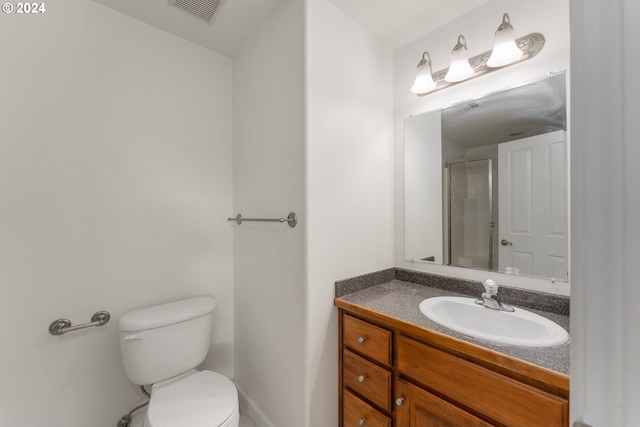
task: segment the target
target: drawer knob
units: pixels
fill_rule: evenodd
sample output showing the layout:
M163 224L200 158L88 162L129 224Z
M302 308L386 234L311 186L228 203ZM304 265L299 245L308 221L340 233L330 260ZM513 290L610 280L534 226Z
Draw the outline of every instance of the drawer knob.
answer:
M363 383L366 379L367 378L366 375L363 374L358 376L358 381L361 383Z
M361 417L358 421L358 425L363 426L365 423L366 419L363 417L362 419Z
M362 336L361 335L358 339L358 341L361 345L362 344L366 341L366 338Z
M396 405L398 406L402 406L404 402L404 398L402 397L398 397L395 401Z

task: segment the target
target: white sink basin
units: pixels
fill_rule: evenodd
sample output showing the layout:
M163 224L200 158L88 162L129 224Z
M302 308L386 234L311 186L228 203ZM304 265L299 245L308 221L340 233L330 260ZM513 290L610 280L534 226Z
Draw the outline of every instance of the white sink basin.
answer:
M531 347L552 347L562 345L569 341L569 335L566 330L554 322L534 313L518 308L513 312L501 311L487 308L477 304L473 298L455 297L434 297L422 301L419 306L421 312L429 318L441 325L467 335L495 342L511 345Z

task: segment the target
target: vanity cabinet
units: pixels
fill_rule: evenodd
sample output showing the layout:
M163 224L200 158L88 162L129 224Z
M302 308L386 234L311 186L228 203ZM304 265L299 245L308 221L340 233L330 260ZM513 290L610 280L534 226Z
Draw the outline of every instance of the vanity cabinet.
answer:
M464 341L401 321L376 312L336 300L339 311L340 427L347 427L420 427L567 427L569 423L568 404L569 384L567 376Z

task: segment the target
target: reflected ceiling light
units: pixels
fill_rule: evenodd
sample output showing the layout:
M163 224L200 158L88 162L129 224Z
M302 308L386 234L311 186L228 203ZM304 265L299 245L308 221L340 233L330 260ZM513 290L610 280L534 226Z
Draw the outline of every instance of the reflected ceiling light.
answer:
M487 62L487 66L492 67L500 67L511 64L521 59L524 54L515 42L514 27L511 25L509 15L504 13L502 22L496 31L495 36L494 48L488 61Z
M514 40L514 30L508 14L504 12L502 22L495 34L495 44L493 50L482 53L471 58L467 58L467 43L463 35L458 36L458 41L452 52L451 64L448 68L432 73L432 60L427 51L423 52L421 60L418 64L417 76L411 88L411 92L417 95L422 96L503 68L517 62L523 62L536 56L544 47L545 39L540 33L532 33Z
M420 62L417 64L417 73L416 78L411 88L411 92L417 95L422 95L427 93L436 88L436 84L432 75L432 67L431 58L428 52L425 51Z
M467 47L466 40L463 35L459 35L458 40L452 51L451 63L448 71L444 79L448 82L459 82L467 79L474 75L474 71L469 62L467 54Z

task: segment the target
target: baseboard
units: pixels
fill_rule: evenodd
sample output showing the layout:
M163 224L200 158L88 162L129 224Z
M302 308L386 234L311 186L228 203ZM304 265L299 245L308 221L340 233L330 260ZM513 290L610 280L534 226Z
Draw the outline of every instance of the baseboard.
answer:
M248 415L254 420L258 427L276 427L269 420L266 416L259 408L250 398L237 382L234 381L239 395L239 404L240 408L244 413Z

